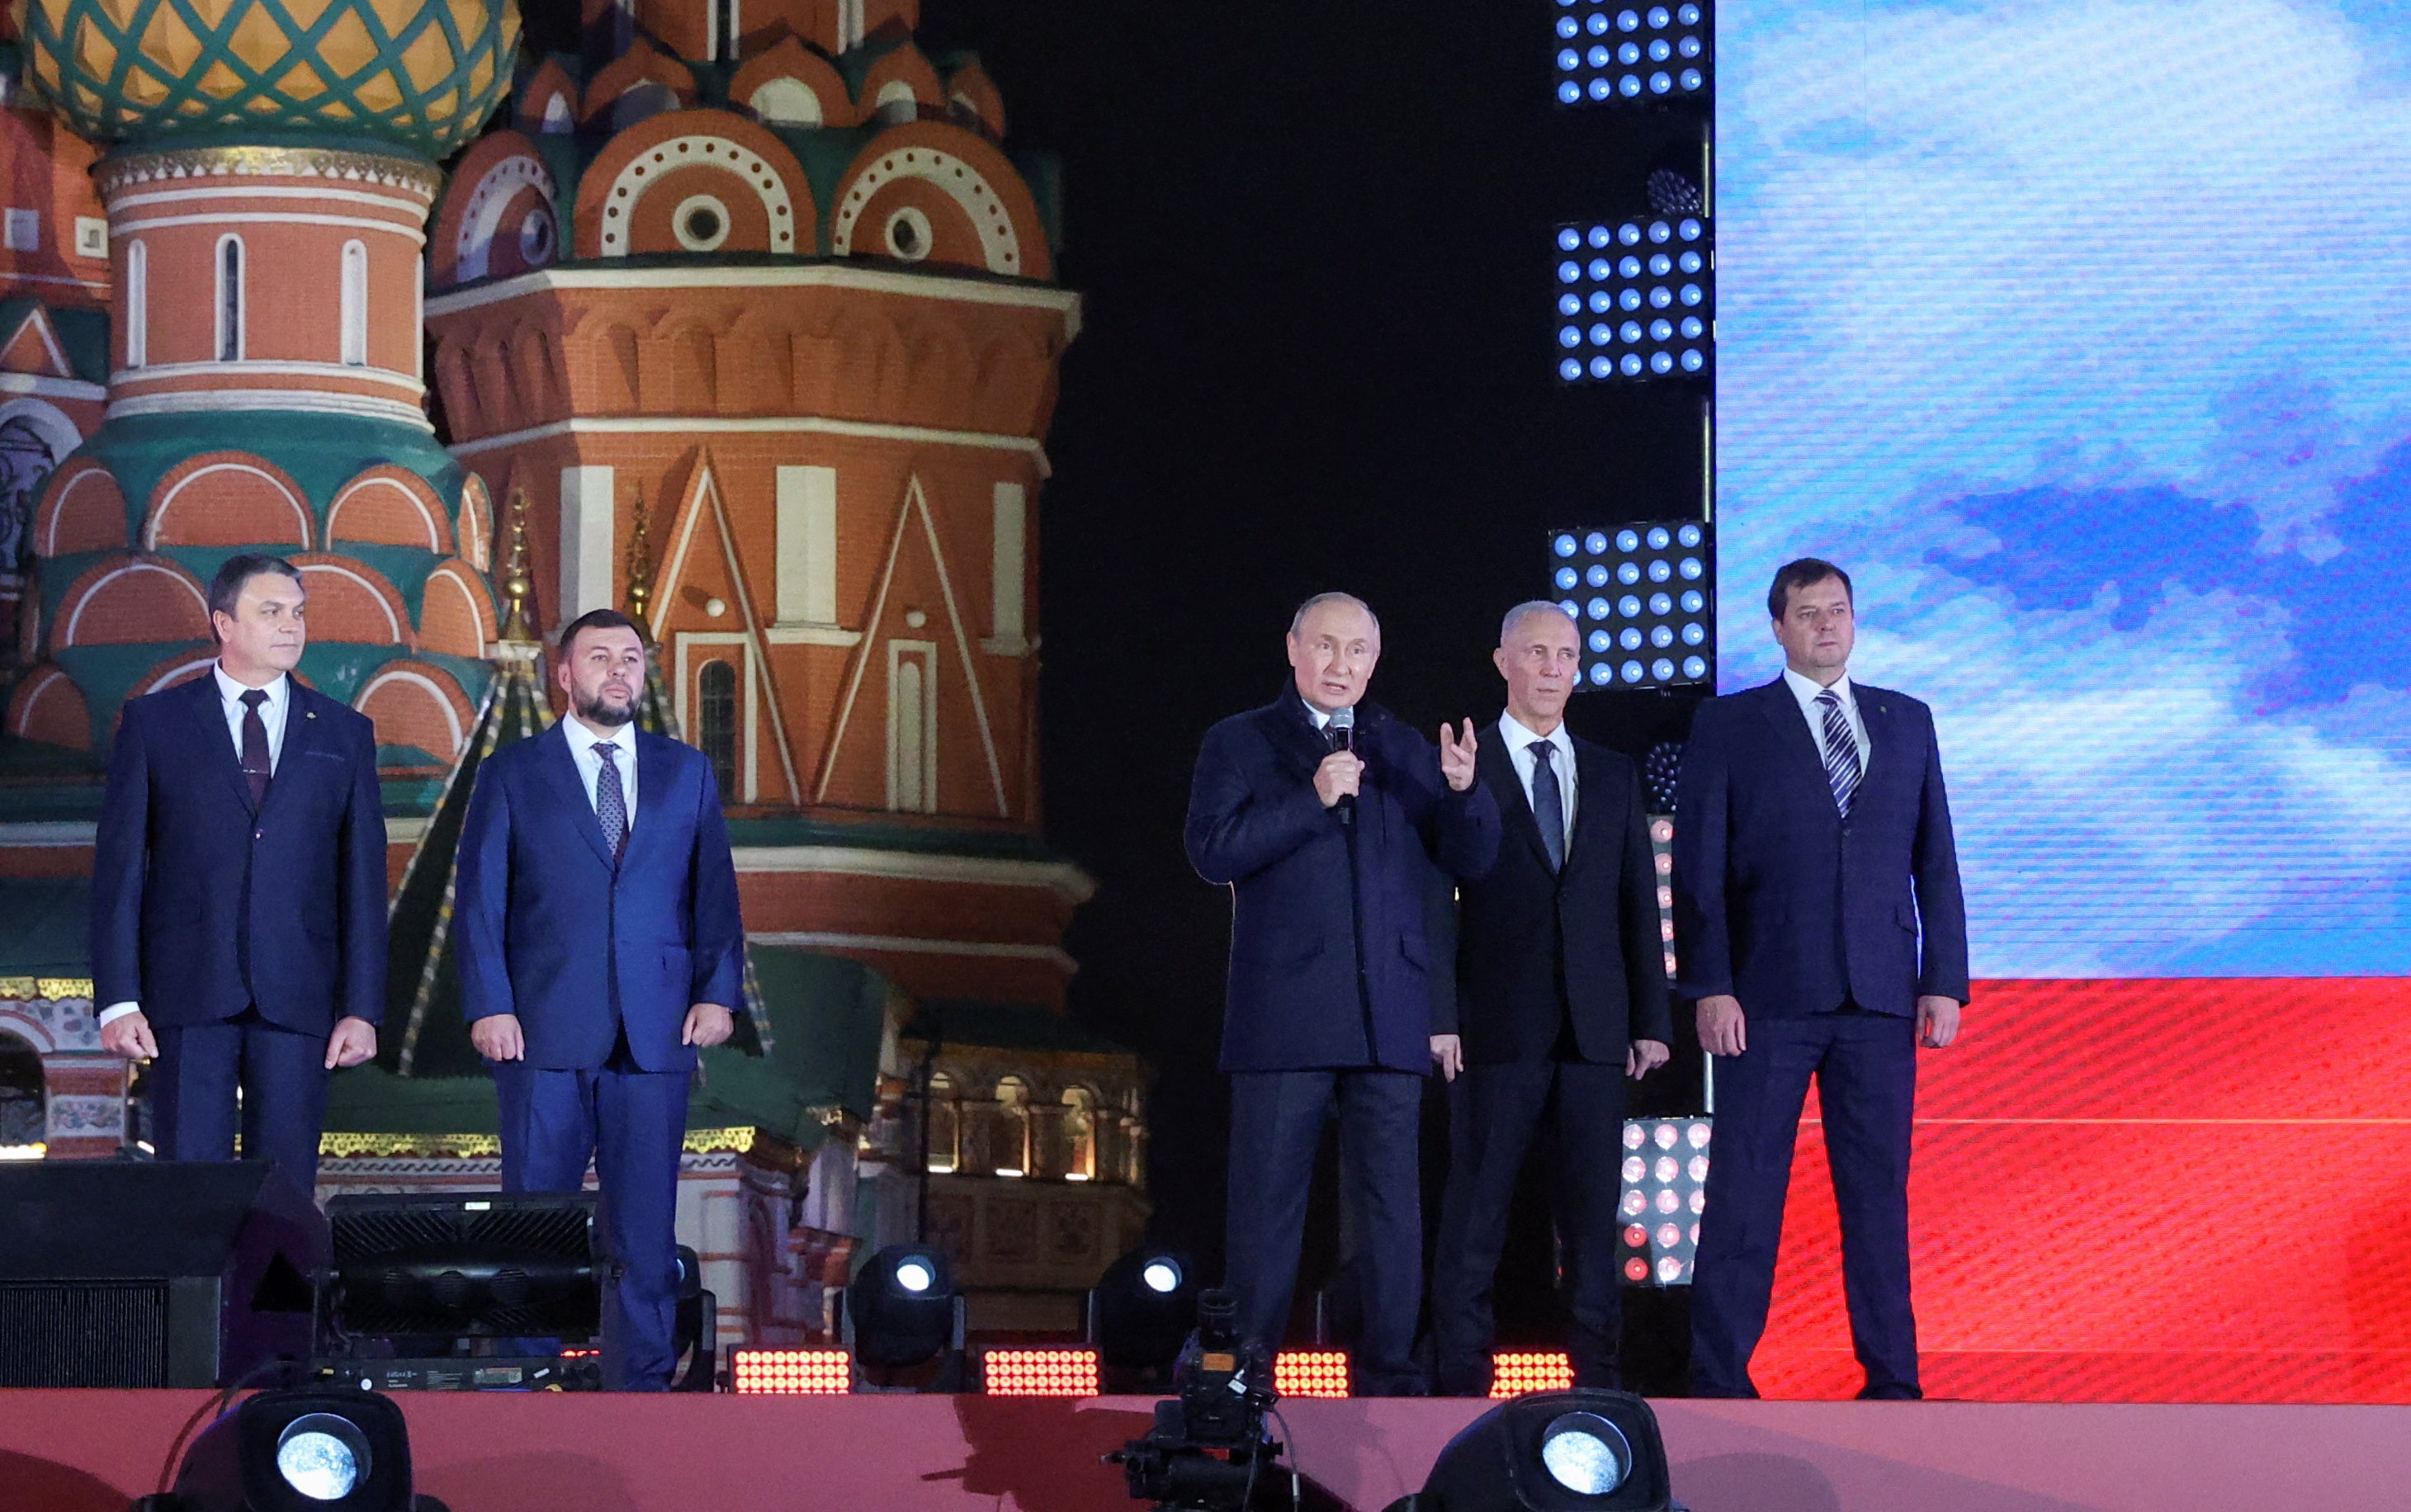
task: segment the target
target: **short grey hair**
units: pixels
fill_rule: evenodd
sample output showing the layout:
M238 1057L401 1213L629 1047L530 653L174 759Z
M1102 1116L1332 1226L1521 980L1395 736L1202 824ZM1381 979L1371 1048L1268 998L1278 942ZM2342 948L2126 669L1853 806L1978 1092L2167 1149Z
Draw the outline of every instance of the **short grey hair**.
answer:
M1361 611L1372 622L1377 640L1381 632L1380 618L1364 601L1350 593L1334 590L1315 594L1303 602L1293 613L1288 632L1292 636L1298 634L1305 618L1315 609L1330 603L1346 603Z
M1543 613L1556 615L1574 626L1579 633L1579 624L1562 604L1552 601L1535 600L1522 603L1510 609L1502 619L1499 634L1499 644L1503 647L1507 646L1513 632L1523 620L1531 616Z

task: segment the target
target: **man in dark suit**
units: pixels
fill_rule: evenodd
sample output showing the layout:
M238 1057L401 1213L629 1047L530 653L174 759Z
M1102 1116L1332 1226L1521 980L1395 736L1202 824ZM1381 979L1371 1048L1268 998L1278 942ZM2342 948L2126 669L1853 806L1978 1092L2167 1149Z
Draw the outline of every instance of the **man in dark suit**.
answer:
M1508 686L1507 709L1478 757L1479 775L1505 816L1503 844L1489 872L1458 887L1454 994L1439 996L1430 1052L1449 1080L1451 1162L1433 1269L1433 1328L1442 1392L1486 1397L1491 1387L1492 1291L1519 1169L1544 1115L1556 1132L1557 1218L1571 1319L1570 1349L1578 1388L1619 1388L1620 1286L1616 1255L1625 1077L1639 1078L1668 1059L1671 1030L1657 887L1638 774L1627 757L1571 734L1562 717L1580 673L1580 630L1557 604L1534 601L1508 613L1493 661Z
M733 860L712 768L702 752L632 725L646 677L646 648L631 619L612 610L593 610L563 631L558 676L572 713L540 735L499 749L480 769L460 841L457 910L464 1008L475 1049L492 1065L500 1105L504 1188L513 1191L577 1191L592 1159L600 1182L605 1239L620 1269L605 1318L605 1379L621 1389L665 1389L675 1362L673 1330L678 1293L675 1206L689 1092L698 1049L728 1039L741 986L743 937Z
M1680 990L1696 1001L1700 1039L1714 1060L1714 1137L1692 1292L1692 1388L1702 1396L1756 1396L1747 1367L1765 1324L1791 1160L1807 1083L1816 1077L1843 1236L1845 1287L1865 1399L1916 1399L1921 1395L1910 1291L1907 1188L1912 1133L1916 1046L1950 1046L1969 994L1965 909L1932 711L1906 694L1851 683L1846 668L1855 637L1852 586L1842 569L1810 558L1778 570L1767 603L1788 666L1777 681L1702 705L1684 752L1675 825L1673 884Z
M239 1126L243 1157L272 1160L307 1191L314 1184L329 1071L373 1056L387 979L387 843L372 721L291 676L306 643L301 574L283 559L237 554L218 570L208 594L219 658L206 676L126 702L115 737L95 843L90 940L103 1046L122 1057L153 1059L149 1093L154 1149L166 1160L231 1160Z
M1233 889L1234 918L1221 1068L1232 1076L1227 1272L1244 1336L1269 1349L1282 1343L1294 1286L1316 1145L1336 1099L1340 1129L1341 1195L1355 1239L1365 1313L1355 1387L1365 1394L1415 1394L1424 1385L1410 1354L1419 1303L1421 1228L1417 1148L1422 1080L1428 1070L1431 949L1424 923L1431 864L1462 878L1488 867L1499 837L1496 802L1474 778L1478 743L1469 720L1460 737L1443 724L1439 756L1418 733L1362 698L1380 654L1380 625L1366 606L1344 593L1311 598L1295 615L1286 642L1293 678L1270 705L1222 720L1206 734L1196 765L1186 829L1187 855L1206 882Z

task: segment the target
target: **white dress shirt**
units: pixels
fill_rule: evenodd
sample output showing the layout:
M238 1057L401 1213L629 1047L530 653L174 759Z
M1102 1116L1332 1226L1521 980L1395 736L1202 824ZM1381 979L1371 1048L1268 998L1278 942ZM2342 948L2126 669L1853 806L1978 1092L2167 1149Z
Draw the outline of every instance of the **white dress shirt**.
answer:
M581 720L572 717L561 721L587 796L599 814L599 783L603 763L595 749L607 739L595 734ZM614 763L621 780L631 834L637 807L637 778L635 746L636 724L623 725L606 740L615 747Z
M260 690L268 695L258 710L266 734L271 775L277 770L290 702L290 676L282 675ZM229 676L221 665L213 662L212 672L219 692L238 761L242 753L242 730L248 707L242 701L242 695L250 690Z
M1570 854L1576 811L1578 778L1574 751L1569 732L1562 721L1552 734L1543 737L1527 729L1511 716L1503 713L1497 727L1524 788L1527 802L1536 817L1539 813L1533 788L1538 761L1529 747L1543 740L1555 749L1554 763L1561 797L1565 827L1563 853Z
M1817 701L1824 690L1816 681L1787 666L1783 678L1798 703L1810 730L1812 739L1821 762L1826 752L1823 713ZM1871 740L1855 702L1853 687L1846 672L1833 685L1856 747L1862 777L1866 770L1871 755Z
M282 675L260 690L268 695L258 710L266 734L271 777L277 768L290 705L290 676ZM238 762L241 758L243 723L248 708L241 696L250 690L228 675L219 663L213 663L212 670ZM102 1027L139 1010L139 1000L125 1000L107 1006L95 1016L95 1026Z

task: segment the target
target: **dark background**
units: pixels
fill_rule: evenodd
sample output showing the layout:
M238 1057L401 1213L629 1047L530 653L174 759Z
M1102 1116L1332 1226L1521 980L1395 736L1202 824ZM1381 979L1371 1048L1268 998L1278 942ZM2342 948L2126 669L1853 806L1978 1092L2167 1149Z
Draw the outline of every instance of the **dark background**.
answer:
M1009 147L1060 155L1067 208L1059 277L1085 297L1084 330L1066 356L1041 515L1044 738L1050 840L1101 884L1072 930L1074 1016L1149 1056L1160 1073L1148 1117L1157 1235L1220 1271L1226 1084L1215 1070L1230 903L1185 865L1180 834L1194 749L1213 720L1267 701L1287 678L1281 635L1295 603L1328 588L1359 593L1382 616L1385 647L1371 696L1419 724L1498 714L1502 690L1487 658L1504 608L1547 590L1544 533L1553 527L1702 513L1703 386L1564 388L1554 377L1556 224L1645 209L1644 177L1661 164L1699 176L1705 111L1560 110L1552 103L1555 7L1544 0L1394 0L1352 6L1304 0L928 0L919 38L925 51L977 51L1005 97ZM1576 699L1577 731L1635 753L1680 730L1681 704L1656 695L1608 693ZM1310 1248L1307 1287L1328 1258L1328 1235Z

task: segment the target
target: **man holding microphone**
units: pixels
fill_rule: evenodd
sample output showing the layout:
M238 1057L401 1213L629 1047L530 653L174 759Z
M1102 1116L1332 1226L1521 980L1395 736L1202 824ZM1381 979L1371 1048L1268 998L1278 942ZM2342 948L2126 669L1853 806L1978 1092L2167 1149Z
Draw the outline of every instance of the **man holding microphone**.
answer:
M1420 1394L1424 1382L1410 1356L1420 1299L1419 1104L1429 1060L1432 953L1424 924L1431 865L1463 880L1486 872L1498 847L1499 819L1495 797L1476 780L1477 734L1442 725L1438 753L1412 729L1362 698L1380 657L1380 625L1368 607L1349 594L1321 593L1296 610L1286 641L1292 678L1273 704L1220 721L1206 734L1196 765L1185 836L1189 860L1206 881L1233 890L1234 918L1221 1067L1232 1078L1227 1283L1237 1296L1242 1336L1269 1350L1282 1343L1294 1287L1315 1151L1335 1102L1340 1124L1341 1198L1358 1240L1366 1317L1356 1386L1361 1394Z

